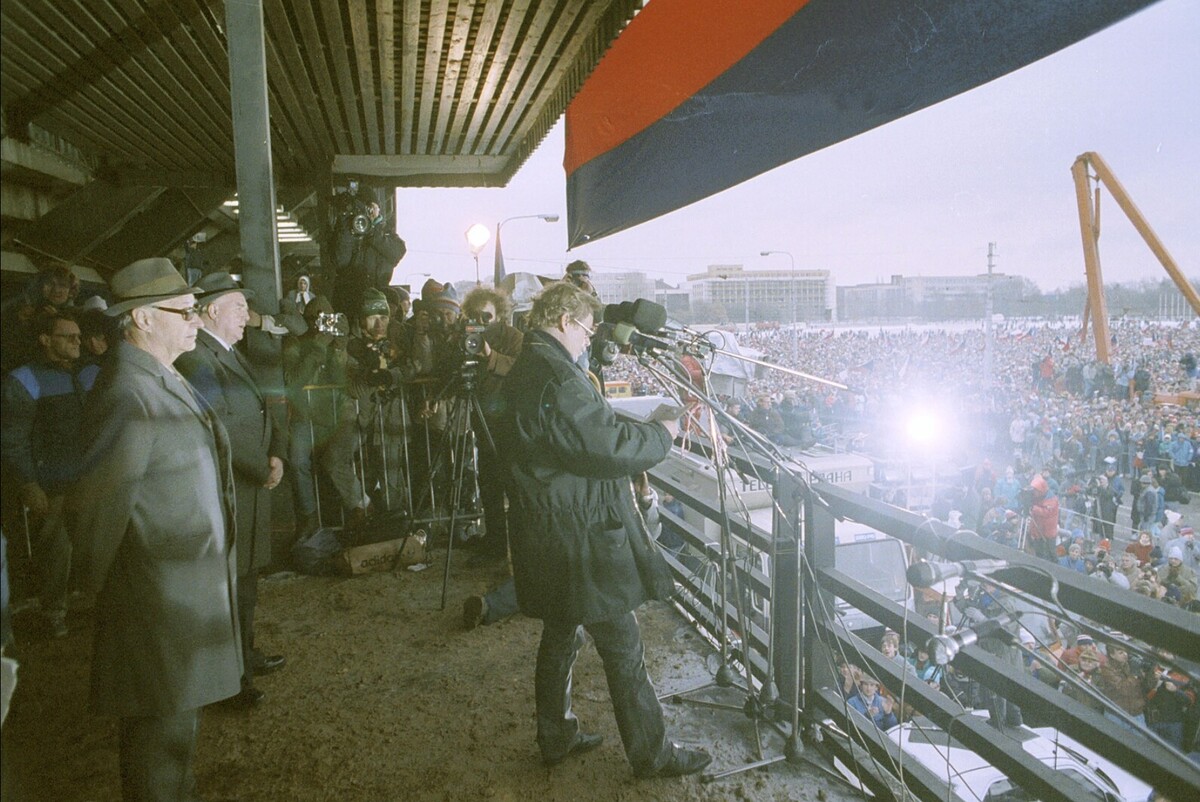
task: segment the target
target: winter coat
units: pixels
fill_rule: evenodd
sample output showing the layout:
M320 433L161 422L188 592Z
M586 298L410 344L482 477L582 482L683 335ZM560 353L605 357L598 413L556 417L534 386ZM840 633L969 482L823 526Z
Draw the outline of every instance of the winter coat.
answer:
M230 439L236 498L237 543L236 547L239 575L244 577L270 563L271 530L270 491L264 486L270 475L270 457L283 459L287 452L286 434L277 418L271 414L265 397L251 373L249 365L239 352L222 344L205 329L197 334L195 349L180 355L174 366L205 400L225 427Z
M237 694L243 669L237 616L233 469L228 435L215 414L178 375L144 351L122 341L99 375L87 405L82 429L85 452L81 477L69 495L73 525L72 572L84 593L95 593L96 627L92 663L91 702L94 713L117 716L156 716L191 710Z
M81 365L70 371L41 360L18 367L4 378L2 384L4 418L0 425L0 452L5 470L21 484L37 481L50 494L62 493L78 469L82 455L80 430L86 394L91 388L99 369L94 365Z
M1053 541L1057 540L1058 532L1059 502L1057 496L1048 493L1047 484L1043 481L1035 485L1035 502L1030 511L1031 521L1029 532L1031 538ZM1039 500L1038 495L1043 495Z
M630 477L663 461L671 446L671 436L663 424L622 421L583 371L571 360L565 348L545 332L527 333L523 349L502 387L497 450L509 464L506 473L510 503L510 536L514 577L521 611L533 617L559 622L585 624L614 618L635 609L650 598L667 599L675 590L669 571L635 507Z

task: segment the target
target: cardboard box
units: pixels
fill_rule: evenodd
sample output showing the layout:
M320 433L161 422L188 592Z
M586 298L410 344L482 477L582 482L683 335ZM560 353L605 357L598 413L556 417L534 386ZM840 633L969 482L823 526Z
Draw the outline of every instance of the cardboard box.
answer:
M424 530L418 530L405 537L387 541L350 548L343 551L341 557L344 571L352 576L375 572L390 571L396 568L423 562L427 559L427 538Z

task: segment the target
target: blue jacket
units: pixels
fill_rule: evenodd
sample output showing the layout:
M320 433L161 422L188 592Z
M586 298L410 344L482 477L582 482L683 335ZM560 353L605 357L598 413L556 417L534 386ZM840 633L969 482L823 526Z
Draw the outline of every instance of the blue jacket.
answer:
M36 482L49 494L59 493L76 475L82 458L81 431L84 402L99 370L97 365L80 366L70 371L44 361L37 361L20 366L4 377L2 390L4 415L0 428L0 453L6 471L10 471L21 484Z

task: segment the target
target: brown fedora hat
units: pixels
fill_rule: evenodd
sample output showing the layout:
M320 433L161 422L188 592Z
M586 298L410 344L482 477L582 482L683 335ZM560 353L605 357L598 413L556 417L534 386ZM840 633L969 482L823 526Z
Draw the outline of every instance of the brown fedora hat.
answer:
M196 286L199 300L202 304L214 300L220 296L234 292L241 292L247 300L254 298L254 292L239 285L234 279L231 274L225 271L220 271L205 275L197 281Z
M163 300L196 293L196 289L188 285L169 259L162 257L137 260L114 273L109 282L114 301L104 312L109 316L115 316L135 308Z

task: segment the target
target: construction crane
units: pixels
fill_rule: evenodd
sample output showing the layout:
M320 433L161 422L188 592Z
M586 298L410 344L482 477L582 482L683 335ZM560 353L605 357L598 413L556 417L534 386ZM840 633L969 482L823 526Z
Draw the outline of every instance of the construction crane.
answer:
M1200 296L1183 274L1146 219L1102 158L1096 152L1086 152L1078 156L1071 168L1076 190L1088 288L1082 323L1081 342L1086 342L1089 319L1091 317L1097 360L1109 364L1110 332L1099 255L1100 217L1100 183L1105 186L1158 259L1197 315L1200 315Z

